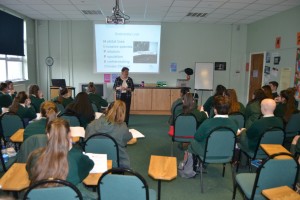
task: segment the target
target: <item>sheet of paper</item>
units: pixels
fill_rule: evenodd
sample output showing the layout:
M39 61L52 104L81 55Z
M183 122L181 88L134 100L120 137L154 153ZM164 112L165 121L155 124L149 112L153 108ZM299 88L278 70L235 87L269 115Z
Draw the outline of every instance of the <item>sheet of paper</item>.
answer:
M95 112L95 119L101 118L99 117L104 113L99 112Z
M70 133L72 137L83 137L84 139L85 135L85 131L83 127L82 127L76 126L78 127L70 127L70 129L71 133Z
M144 138L145 136L141 133L135 129L129 129L129 132L131 132L133 136L133 138Z
M90 173L102 173L106 171L107 171L107 154L103 154L87 153L83 153L86 155L92 160L93 160L94 164L94 166L92 170L91 169Z

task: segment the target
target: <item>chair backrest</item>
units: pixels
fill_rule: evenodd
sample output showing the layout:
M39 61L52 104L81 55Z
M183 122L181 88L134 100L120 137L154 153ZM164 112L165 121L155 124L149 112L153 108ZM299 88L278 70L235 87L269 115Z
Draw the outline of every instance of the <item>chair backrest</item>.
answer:
M263 150L261 149L260 144L278 144L282 145L284 141L285 137L285 132L282 128L278 127L271 127L265 131L261 136L255 150L253 159L258 158L263 158L267 157L267 156Z
M143 200L149 200L149 192L148 185L144 178L139 174L129 169L119 168L113 168L103 173L98 182L98 192L100 200L130 200L134 199Z
M60 115L60 118L62 118L68 121L71 127L79 126L83 126L82 125L79 118L75 115L73 115L66 113L62 113L64 114Z
M92 103L92 107L94 112L99 112L97 107L96 104Z
M20 116L16 114L9 112L7 112L2 115L1 114L0 120L1 132L5 140L8 141L10 136L12 136L17 130L22 129L25 127L24 122Z
M192 114L185 115L182 113L175 118L174 125L174 133L172 137L172 141L183 142L188 142L192 140L197 129L197 121L196 117Z
M239 129L244 128L245 126L245 119L244 115L240 112L234 112L236 113L231 113L229 116L230 119L234 120L236 124L237 124Z
M298 113L292 114L289 120L286 125L285 130L287 138L288 137L292 137L300 133L300 112Z
M43 147L45 147L47 144L48 139L46 134L36 134L38 135L33 135L29 137L23 142L17 155L17 162L22 163L26 163L29 156L31 152L38 148Z
M113 162L112 166L115 167L119 167L119 150L118 145L115 139L111 136L107 134L101 133L97 133L92 135L85 141L84 147L84 151L87 153L90 153L107 154L107 158Z
M206 140L206 143L204 155L203 162L216 163L225 163L230 162L233 158L235 150L236 138L236 134L231 128L220 126L221 127L217 127L211 131L210 132Z
M73 200L77 199L82 200L82 195L78 188L76 186L69 182L64 180L56 179L51 179L47 180L42 180L30 186L24 195L23 200L41 200L39 199L48 200L54 200L52 199L59 200ZM55 184L55 186L46 186L49 184Z
M182 109L183 103L181 102L177 104L176 104L173 109L172 112L173 116L173 120L172 118L173 122L174 122L177 116L176 113L178 113L180 109L181 111Z
M64 113L65 109L63 105L59 103L55 103L58 110L58 112L62 113L60 114Z
M258 169L256 173L257 173L252 192L252 196L251 199L260 199L258 198L263 196L261 194L262 190L281 186L289 186L290 188L294 188L297 180L298 175L299 165L297 161L291 154L285 153L279 153L273 155L265 160ZM275 158L281 155L285 155L290 157L291 158L281 159L277 159Z

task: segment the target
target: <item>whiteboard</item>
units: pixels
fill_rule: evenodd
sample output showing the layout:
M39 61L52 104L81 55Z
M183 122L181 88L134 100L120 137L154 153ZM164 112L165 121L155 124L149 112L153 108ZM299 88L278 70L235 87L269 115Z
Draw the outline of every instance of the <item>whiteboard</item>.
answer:
M214 66L214 63L204 63L196 62L195 67L195 82L194 89L203 90L213 90Z

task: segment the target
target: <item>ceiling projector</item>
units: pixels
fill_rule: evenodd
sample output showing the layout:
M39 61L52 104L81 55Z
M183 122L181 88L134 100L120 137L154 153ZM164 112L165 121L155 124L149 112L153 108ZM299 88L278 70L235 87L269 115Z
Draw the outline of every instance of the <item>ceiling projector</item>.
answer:
M120 16L118 17L114 16L108 17L110 16L106 17L106 24L125 24L125 18Z

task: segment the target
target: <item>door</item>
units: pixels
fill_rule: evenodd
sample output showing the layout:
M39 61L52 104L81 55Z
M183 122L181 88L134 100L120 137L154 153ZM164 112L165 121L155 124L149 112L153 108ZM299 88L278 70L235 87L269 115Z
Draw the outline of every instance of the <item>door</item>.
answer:
M264 53L259 53L255 54L251 54L250 62L251 60L249 79L249 85L248 100L249 102L252 98L253 94L255 90L260 88L262 87L264 64Z

